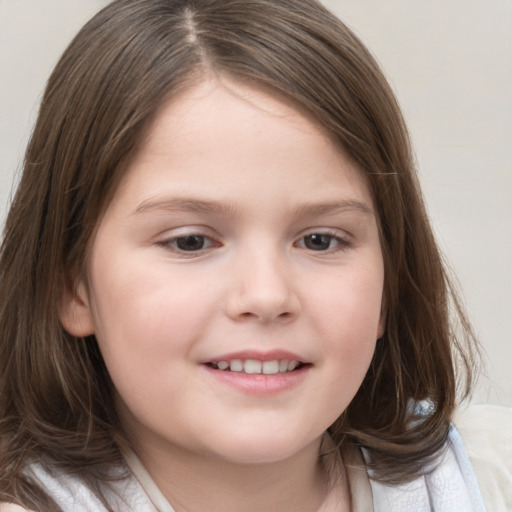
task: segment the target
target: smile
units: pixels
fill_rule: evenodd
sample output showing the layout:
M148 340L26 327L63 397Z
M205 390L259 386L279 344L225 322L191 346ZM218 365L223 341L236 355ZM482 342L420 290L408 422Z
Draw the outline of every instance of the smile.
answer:
M296 360L290 360L286 359L278 360L262 361L254 359L235 359L227 361L222 361L207 363L207 365L214 369L229 372L236 372L248 374L256 374L273 375L283 373L288 373L302 368L304 364Z

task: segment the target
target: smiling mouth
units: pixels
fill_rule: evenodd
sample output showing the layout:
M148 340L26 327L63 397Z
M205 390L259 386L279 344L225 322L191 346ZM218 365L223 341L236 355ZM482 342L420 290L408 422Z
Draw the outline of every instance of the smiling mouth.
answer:
M290 373L310 365L307 363L303 363L299 361L285 359L279 360L263 361L252 359L234 359L229 361L208 362L206 365L213 369L228 372L233 372L249 374L255 374L272 375Z

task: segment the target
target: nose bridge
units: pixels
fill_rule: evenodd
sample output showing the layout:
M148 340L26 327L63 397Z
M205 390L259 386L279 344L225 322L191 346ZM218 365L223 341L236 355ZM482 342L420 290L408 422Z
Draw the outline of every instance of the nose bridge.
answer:
M280 250L276 243L262 242L256 247L245 247L237 256L233 271L233 282L230 292L228 311L231 316L239 318L252 318L267 322L277 319L291 319L299 312L300 305L291 273L291 263L287 258L284 250Z

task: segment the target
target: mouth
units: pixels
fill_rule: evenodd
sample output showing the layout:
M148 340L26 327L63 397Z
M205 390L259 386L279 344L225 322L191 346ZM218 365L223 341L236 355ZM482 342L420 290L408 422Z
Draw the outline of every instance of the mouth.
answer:
M222 360L214 362L208 362L204 364L209 367L215 370L219 370L225 372L231 372L255 375L259 374L264 375L274 375L291 373L312 365L293 359L279 359L264 361L253 359L234 359L230 360Z
M223 386L228 386L244 395L263 396L274 396L280 393L293 390L308 378L310 370L314 366L313 362L302 359L298 354L282 350L276 350L264 352L256 350L245 350L206 359L200 362L206 372Z

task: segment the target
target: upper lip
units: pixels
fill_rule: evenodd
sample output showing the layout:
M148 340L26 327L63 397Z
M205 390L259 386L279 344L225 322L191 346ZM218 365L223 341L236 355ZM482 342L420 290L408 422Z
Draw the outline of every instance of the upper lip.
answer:
M294 360L304 364L309 362L302 357L289 351L283 350L261 351L245 350L235 352L227 353L220 356L216 356L199 361L202 364L213 363L217 363L221 361L244 360L255 360L265 362L265 361L284 360Z

